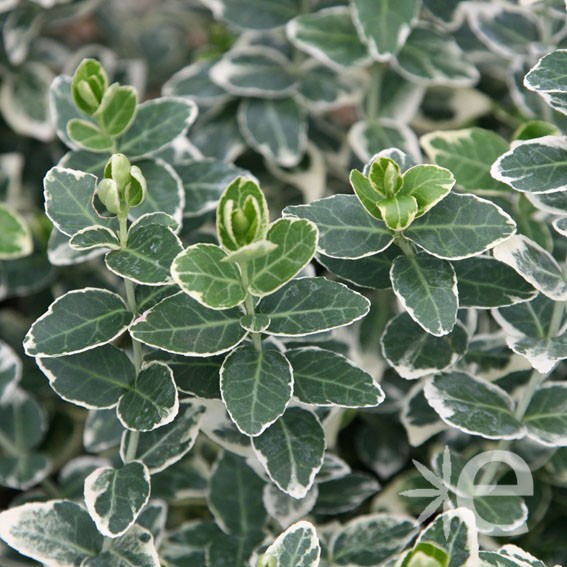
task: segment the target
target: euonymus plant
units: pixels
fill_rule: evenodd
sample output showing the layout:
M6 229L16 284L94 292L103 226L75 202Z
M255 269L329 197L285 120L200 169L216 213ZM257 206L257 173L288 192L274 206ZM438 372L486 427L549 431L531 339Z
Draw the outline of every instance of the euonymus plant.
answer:
M565 5L561 1L503 2L228 0L157 3L149 12L133 2L21 0L1 3L0 130L0 415L1 565L185 567L540 567L567 563L564 542L567 465L567 311L567 184Z

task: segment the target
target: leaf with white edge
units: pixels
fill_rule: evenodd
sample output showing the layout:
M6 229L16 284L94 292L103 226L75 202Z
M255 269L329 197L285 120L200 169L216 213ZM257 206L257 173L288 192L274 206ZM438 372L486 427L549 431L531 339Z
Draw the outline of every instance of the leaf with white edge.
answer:
M394 260L390 273L394 292L412 318L428 332L438 337L450 333L456 322L458 306L457 280L452 266L449 262L424 254L419 254L414 256L400 256Z
M413 518L382 513L362 515L344 524L332 534L330 545L330 554L334 565L342 566L347 565L368 566L382 564L407 546L416 534L416 523Z
M132 159L156 153L171 143L179 136L185 133L189 127L196 119L198 110L196 105L192 100L181 97L163 97L144 102L138 106L136 116L131 126L118 140L118 150Z
M343 258L354 259L366 257L384 251L393 241L393 236L383 223L375 219L367 213L355 195L336 195L313 202L308 205L289 206L284 209L284 216L293 216L310 220L316 224L319 231L319 237L318 250L323 254L332 258Z
M238 120L242 134L249 145L267 159L285 167L294 167L299 163L306 149L307 137L307 124L304 112L293 98L288 97L280 99L246 99L241 102L238 111Z
M554 229L560 234L566 237L567 237L567 217L560 217L562 218L555 219L552 224Z
M156 430L140 433L134 454L129 457L133 460L140 461L146 466L151 474L160 472L181 459L191 450L197 438L201 420L205 411L204 407L191 401L181 401L179 412L174 421ZM122 460L126 461L128 447L131 443L132 436L136 434L126 430L122 437L120 452Z
M70 248L81 251L86 250L91 250L99 248L107 248L112 250L116 250L120 248L119 240L115 232L109 228L102 226L93 226L84 228L73 234L69 242Z
M365 473L354 472L344 476L318 483L319 495L313 512L316 514L335 515L350 511L355 509L367 499L379 492L380 486L375 477Z
M426 398L444 422L466 433L477 435L487 439L517 439L523 437L525 433L524 427L520 424L514 415L514 405L510 396L502 389L491 383L476 377L460 372L453 372L434 376L426 385L424 391Z
M484 309L507 306L533 299L537 292L527 281L506 264L494 258L487 256L479 256L452 263L457 277L459 304L460 308L469 308ZM503 246L505 243L496 247Z
M459 194L449 193L446 197L425 215L415 221L403 234L410 240L434 256L444 259L463 259L478 255L510 237L516 231L516 226L512 218L501 209L490 201L468 194Z
M251 345L246 344L236 349L227 356L220 371L220 381L222 398L226 405L228 413L241 432L251 436L259 435L283 414L291 398L293 391L293 379L291 366L283 354L275 350L266 350L258 351Z
M6 343L0 340L0 403L9 399L20 381L22 376L22 363L16 352Z
M410 33L411 28L416 21L419 9L419 2L415 0L381 0L378 4L370 0L353 0L351 4L353 11L353 20L361 38L367 45L370 53L375 60L382 61L389 60L403 45Z
M3 229L0 233L0 260L4 260L20 258L28 255L32 252L33 246L31 231L22 217L14 211L0 203L0 225Z
M219 529L213 521L207 521L194 520L182 523L179 527L168 533L160 547L160 557L172 567L185 567L189 565L197 567L206 567L206 551L215 537L221 533Z
M86 117L75 105L72 98L71 89L72 80L70 76L58 75L52 82L49 93L49 111L59 139L68 146L77 150L77 146L72 142L68 136L66 127L68 122L73 119L82 118Z
M72 249L69 244L71 238L61 232L54 226L52 230L48 241L47 254L49 263L55 266L66 266L79 264L98 257L104 254L104 249L95 249L84 251Z
M552 107L563 114L567 114L567 89L565 86L565 75L564 70L567 63L567 50L563 49L557 49L541 58L537 63L524 78L524 85L529 89L536 92Z
M492 559L494 560L492 564L489 561L489 565L494 565L498 567L546 567L544 563L522 549L512 544L506 544L499 549L498 552L480 552L480 558L486 561ZM509 564L502 565L502 561L506 559L513 562ZM494 557L495 554L499 557Z
M310 411L297 407L293 407L286 410L284 415L252 441L255 453L272 481L284 492L297 499L304 498L313 484L316 475L322 465L326 444L324 431L318 418Z
M319 564L321 550L316 530L312 524L306 521L300 521L286 529L266 550L258 562L258 567L269 567L275 563L278 567L317 567Z
M408 313L401 313L389 321L381 338L381 346L384 357L402 378L412 380L430 374L445 370L454 365L467 352L468 336L463 325L459 322L454 326L451 332L442 336L435 336L426 331L412 319Z
M447 428L433 408L429 405L423 393L423 386L422 382L417 382L403 400L401 409L400 420L406 431L407 437L409 442L412 447L418 447L433 436L439 433Z
M318 239L318 231L316 225L312 222L304 219L282 218L271 224L265 238L276 246L274 250L263 256L253 259L248 265L249 293L260 297L270 294L279 289L301 271L311 260L316 250Z
M201 243L189 247L178 254L171 265L171 272L173 279L183 291L203 305L212 309L227 309L241 304L246 298L246 291L243 286L240 268L236 263L224 261L229 254L217 245Z
M37 358L37 364L50 381L50 385L57 394L64 400L89 409L97 409L110 408L116 405L121 397L130 387L134 383L135 375L134 367L125 352L111 345L103 346L78 354L53 358Z
M263 503L269 515L276 519L281 526L285 529L308 514L315 504L318 494L317 484L314 484L304 497L300 499L294 498L283 492L274 484L270 483L265 485L263 493Z
M367 48L361 41L352 20L349 8L344 5L320 10L314 13L298 16L289 22L286 27L286 35L293 45L312 56L317 60L338 70L362 66L370 62L370 57Z
M261 46L246 46L228 51L222 59L211 68L210 77L215 83L233 95L248 97L278 98L283 97L293 91L296 85L296 80L291 70L290 61L278 50Z
M133 525L137 517L148 501L151 488L149 471L143 463L132 461L117 469L109 467L101 467L92 472L85 480L84 494L86 506L100 533L107 537L114 538L121 536Z
M535 242L523 235L515 235L493 249L493 253L496 259L510 266L527 281L543 294L556 301L563 301L567 299L567 282L564 277L561 267L552 255Z
M528 437L546 446L552 447L567 446L567 385L562 383L550 383L539 387L532 398L524 416L523 421Z
M294 383L294 394L301 402L314 405L348 407L356 408L361 407L374 407L380 404L384 399L384 394L379 385L371 375L355 365L348 359L340 354L313 346L288 350L285 354L293 369Z
M137 92L135 87L119 85L115 83L109 87L104 94L99 107L94 115L103 132L112 137L120 136L130 125L134 118L137 105Z
M256 314L252 315L246 315L241 318L240 323L243 328L250 332L255 333L262 333L269 327L271 320L269 317L261 314Z
M249 30L270 30L282 26L290 19L297 14L299 8L299 4L298 0L263 0L260 10L257 0L203 0L203 2L213 13L215 18L224 20L240 29Z
M143 365L132 388L121 397L117 410L119 419L126 428L135 431L149 431L163 426L173 421L179 410L178 394L172 371L165 363L158 361L153 361Z
M506 337L506 341L510 349L516 353L526 357L533 368L544 374L548 373L555 367L558 362L567 358L567 334L556 337L544 338L538 338L526 336L510 336Z
M41 562L46 567L75 567L87 558L96 556L102 549L103 537L85 509L74 502L57 500L40 503L29 503L0 512L0 538L21 554Z
M377 203L377 207L380 212L381 217L388 228L393 231L399 232L405 229L412 223L416 216L418 211L418 205L416 199L411 196L398 195L391 198L381 200Z
M325 331L348 325L365 316L368 312L370 303L365 297L342 284L318 277L316 278L299 278L293 280L275 293L263 299L258 307L258 312L270 316L271 322L265 333L278 336L302 336Z
M4 487L16 490L27 490L46 479L52 471L53 464L49 457L42 453L34 451L19 452L17 456L12 456L8 455L0 458L0 484ZM0 410L5 409L0 406Z
M109 343L124 332L132 320L133 314L128 311L121 297L114 293L103 289L85 288L68 292L54 301L45 314L35 321L24 339L24 349L29 356L50 357L76 354Z
M480 533L492 535L504 535L518 530L525 526L528 515L528 509L522 497L518 495L494 495L488 494L485 496L478 496L474 498L476 525L477 529Z
M105 153L112 151L114 142L111 136L100 129L100 127L89 121L81 119L72 119L67 124L67 133L70 139L79 147L92 152Z
M84 172L58 167L54 167L47 172L44 179L44 194L46 214L59 230L68 236L71 236L82 229L96 225L101 225L108 228L117 227L115 219L103 219L96 211L93 205L93 201L97 180L95 176Z
M85 424L83 432L83 443L85 450L91 453L98 453L119 445L124 429L116 414L116 409L110 409L94 410L89 412Z
M246 463L243 458L228 452L224 452L216 463L210 482L210 489L208 499L210 509L218 525L227 533L242 535L256 531L261 530L267 519L267 514L262 501L264 482Z
M157 225L168 228L176 234L179 232L181 227L179 222L174 217L167 213L159 211L144 214L136 218L130 227L130 233L141 228L153 225Z
M399 194L400 195L413 197L416 201L418 206L417 217L422 216L446 196L455 184L455 179L451 171L443 167L429 164L422 164L409 168L403 175L403 184Z
M504 138L492 131L475 127L461 130L443 131L437 131L426 134L420 138L421 144L429 158L439 165L447 168L452 172L458 184L466 190L474 193L495 191L500 192L507 188L490 176L490 169L495 160L509 149L509 145Z
M519 143L509 151L499 157L492 166L490 173L496 179L511 186L514 190L526 193L543 194L567 191L567 136L545 136Z
M138 525L134 525L126 533L119 537L114 539L108 548L94 558L88 559L81 564L81 567L108 567L110 564L113 567L131 567L134 565L137 567L160 567L161 564L152 535L149 531Z
M208 356L216 354L220 354L233 348L244 339L246 332L240 325L241 311L236 308L224 310L211 310L203 306L182 291L163 300L154 307L141 315L130 328L131 335L136 339L148 345L170 352L187 356Z

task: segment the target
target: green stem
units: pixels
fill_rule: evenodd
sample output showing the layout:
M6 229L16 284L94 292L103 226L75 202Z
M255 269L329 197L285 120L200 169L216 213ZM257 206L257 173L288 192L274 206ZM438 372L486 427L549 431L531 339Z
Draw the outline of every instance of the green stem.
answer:
M41 481L41 485L50 497L54 499L59 499L63 497L62 491L59 488L50 478L46 478Z
M395 244L401 249L405 256L411 258L415 256L415 252L410 242L406 238L401 235L397 235L394 240L394 244Z
M369 85L366 100L366 117L369 122L375 121L379 114L381 99L381 94L383 77L386 67L384 63L375 63L371 66Z
M242 277L242 282L243 286L247 293L244 305L246 314L253 318L255 314L255 310L254 299L252 295L248 292L249 282L247 271L247 263L243 262L240 265ZM262 352L262 345L261 334L254 332L250 332L250 336L257 352Z

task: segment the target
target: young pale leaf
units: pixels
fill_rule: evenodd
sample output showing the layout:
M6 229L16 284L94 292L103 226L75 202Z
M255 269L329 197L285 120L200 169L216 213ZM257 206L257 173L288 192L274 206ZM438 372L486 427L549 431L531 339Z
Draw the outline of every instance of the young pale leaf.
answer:
M339 6L320 10L314 13L298 16L289 22L286 27L286 32L289 39L295 46L311 55L317 60L338 70L362 66L369 62L370 58L366 47L360 40L352 20L350 10L345 6Z
M279 99L245 99L240 105L238 111L238 120L242 134L249 145L268 160L284 167L293 167L298 165L306 149L307 137L307 124L304 112L295 100L290 97Z
M107 467L101 467L92 472L85 480L84 493L86 506L100 533L107 537L114 538L121 536L133 525L141 511L148 501L151 487L150 482L150 475L145 465L136 461L124 465L118 469Z
M524 78L524 85L529 89L538 92L548 104L558 111L567 114L567 90L564 79L564 70L567 63L567 50L563 49L557 49L541 58L537 63Z
M108 86L108 79L104 69L99 61L92 59L83 59L76 69L72 79L71 88L72 99L76 106L82 111L88 114L93 114L98 108Z
M223 249L213 244L196 244L186 249L176 256L171 267L171 273L174 281L180 286L183 291L205 306L214 309L223 309L235 307L243 302L246 298L246 291L242 285L240 269L237 264L225 261L228 255Z
M560 383L551 383L540 387L533 396L524 416L523 421L528 437L546 446L552 447L567 446L567 385Z
M535 369L544 374L549 373L556 365L559 361L567 358L567 334L556 337L546 337L540 338L534 337L513 335L506 338L506 342L511 350L527 358L529 362Z
M304 403L315 405L349 407L355 408L362 407L374 407L380 404L384 399L384 394L379 385L370 374L359 368L345 357L337 353L316 347L305 347L286 351L285 355L292 367L294 379L294 396Z
M306 266L311 260L317 247L318 233L316 225L309 220L285 218L278 220L271 224L265 238L274 245L274 250L262 256L253 259L247 266L249 283L248 291L253 295L261 297L272 293L282 287Z
M103 537L85 509L74 502L58 500L39 503L29 503L9 509L0 513L0 537L9 545L20 553L42 563L45 567L75 567L87 558L96 556L102 549Z
M241 535L261 530L267 518L266 512L262 500L262 495L264 483L246 463L243 458L224 451L216 464L210 482L210 490L208 498L210 509L218 524L226 533Z
M289 527L268 547L258 563L258 567L270 567L273 565L280 567L318 567L321 551L318 538L317 533L313 525L305 521L301 521Z
M424 331L423 327L411 319L409 313L402 313L389 321L381 338L382 351L385 358L402 378L413 380L429 374L435 373L449 368L459 360L467 351L468 336L462 324L457 323L449 333L442 336L436 336Z
M520 424L514 415L512 399L506 392L494 384L461 372L452 372L445 374L437 375L426 384L424 392L429 403L437 412L443 421L453 427L470 434L479 436L489 439L515 439L522 438L525 433L524 427Z
M208 356L222 353L231 349L244 339L246 332L240 325L241 311L235 308L221 311L207 309L185 293L181 292L163 300L154 307L141 315L130 328L131 335L136 339L151 346L173 353L189 356Z
M418 15L419 3L415 0L382 0L378 6L371 0L354 0L351 4L353 9L353 20L361 38L367 45L372 58L379 61L389 60L403 46Z
M104 133L112 137L120 136L130 125L133 121L137 105L137 91L132 87L113 84L104 94L100 105L94 116L97 120Z
M103 289L85 288L80 290L73 290L60 297L53 302L46 313L36 320L26 335L24 342L25 351L30 356L51 357L75 354L109 343L123 333L134 317L127 309L121 297L114 293Z
M419 254L415 256L400 256L394 260L390 273L394 292L407 310L410 316L429 333L439 337L450 333L455 325L458 307L457 280L452 266L449 262L424 254Z
M313 507L317 499L318 493L317 484L313 485L304 498L300 499L296 499L283 492L274 484L270 483L265 485L263 493L263 501L269 515L277 519L278 523L285 529L308 514Z
M493 252L496 259L510 266L527 281L543 294L556 301L563 301L567 299L567 284L560 266L552 255L535 242L523 235L515 235L494 248Z
M136 431L149 431L165 425L173 421L179 410L178 394L173 377L173 373L167 365L159 361L153 361L143 365L132 388L121 397L117 409L119 418L125 428Z
M398 232L406 229L412 223L416 216L418 211L418 205L416 199L411 196L397 195L397 196L379 201L377 205L385 224L391 231Z
M319 231L319 239L318 250L326 256L333 258L343 258L354 259L366 257L383 251L393 242L393 237L383 224L369 215L354 195L337 195L322 199L306 205L292 206L284 208L284 216L294 216L311 220L316 224Z
M425 215L415 220L412 224L404 233L406 237L431 254L441 259L462 259L478 255L508 238L515 232L516 226L511 217L491 202L473 195L449 193L446 197Z
M496 179L509 185L514 189L521 192L537 194L543 194L563 191L567 190L567 137L553 136L546 136L530 140L518 144L497 159L492 166L490 173Z
M452 263L457 277L458 287L459 306L464 307L482 309L497 307L502 307L525 301L529 301L534 298L537 292L527 281L507 265L491 257L479 256Z
M53 389L64 400L89 409L109 408L115 406L120 398L130 387L134 383L135 375L134 367L126 354L121 350L111 345L103 346L78 354L53 358L37 358L37 364L48 378Z
M416 523L412 518L404 516L398 516L381 513L364 515L349 521L333 533L330 545L330 553L333 563L338 566L349 565L366 566L382 564L408 545L415 535L416 531Z
M80 230L71 237L69 244L72 249L83 251L86 250L91 250L99 248L109 248L115 250L120 248L118 237L114 231L104 226L91 226Z
M429 158L439 165L447 168L452 172L458 185L473 193L497 191L502 191L506 187L490 176L490 167L497 158L509 149L509 144L495 132L479 128L470 128L461 130L445 131L436 131L422 136L420 142Z
M267 350L258 351L251 345L247 344L236 349L227 356L220 371L220 381L222 398L230 416L241 432L251 436L259 435L283 414L291 398L293 391L293 379L291 366L283 354L275 350Z
M260 31L263 30L270 30L282 26L298 12L299 6L298 0L263 0L260 10L258 4L255 0L203 0L203 2L213 13L215 18L227 21L239 29Z
M222 59L211 68L210 75L212 81L230 93L237 96L270 98L275 97L283 97L293 91L296 85L296 80L290 68L290 61L278 50L261 46L246 46L228 51Z
M22 363L15 351L6 343L0 340L0 403L9 399L20 381L22 376Z
M310 411L295 406L286 410L284 415L269 427L260 436L253 438L253 445L255 453L272 481L284 492L297 499L304 498L313 484L316 475L322 465L325 451L325 433L317 417Z
M319 496L314 510L314 514L335 515L354 510L368 498L378 492L380 486L375 477L365 473L359 473L355 472L344 476L325 481L318 484Z
M422 164L410 168L403 174L403 184L400 191L400 195L409 196L413 197L417 201L418 208L416 216L418 217L422 216L446 196L455 184L455 179L451 171L442 167L429 164Z
M30 229L20 215L4 205L0 204L0 224L2 228L0 235L0 260L17 259L31 254L33 247L32 237Z
M200 423L205 410L204 406L184 400L180 405L180 411L173 422L153 431L140 433L135 453L132 458L143 463L148 469L151 474L164 470L184 457L194 445L199 431ZM121 458L125 463L127 455L127 449L130 445L133 432L125 431L121 441L120 452Z
M258 312L267 315L271 318L271 323L266 332L271 335L284 336L302 336L332 329L350 324L366 315L369 309L369 302L366 298L342 284L321 278L298 278L290 282L275 293L263 299L258 308Z

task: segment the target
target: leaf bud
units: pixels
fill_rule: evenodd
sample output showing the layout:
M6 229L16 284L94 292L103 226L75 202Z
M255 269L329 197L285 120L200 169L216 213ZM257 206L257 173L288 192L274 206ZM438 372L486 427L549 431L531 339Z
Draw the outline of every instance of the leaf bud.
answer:
M100 200L110 213L114 214L118 214L121 208L119 191L116 182L112 179L104 178L106 179L101 180L97 187L97 194Z

